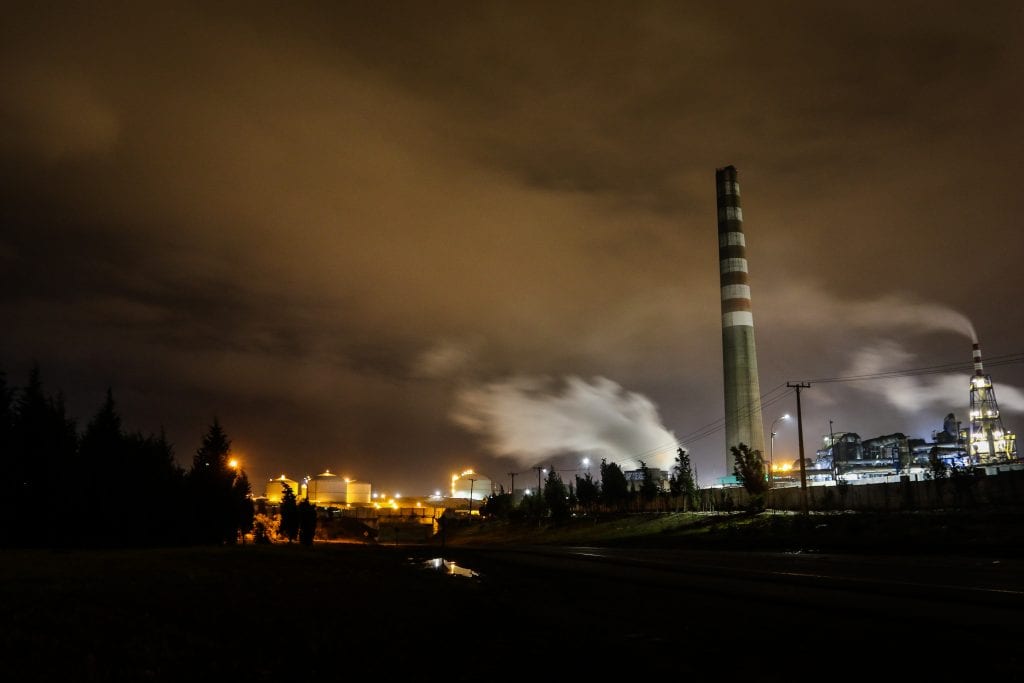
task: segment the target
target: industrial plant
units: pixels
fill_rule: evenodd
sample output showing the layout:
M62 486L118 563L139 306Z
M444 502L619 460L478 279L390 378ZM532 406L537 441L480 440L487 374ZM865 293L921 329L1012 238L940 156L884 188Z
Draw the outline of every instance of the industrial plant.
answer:
M879 482L910 475L932 475L969 468L996 468L1020 465L1015 434L1003 425L991 377L984 372L979 344L975 338L972 356L974 371L969 388L969 419L962 424L952 412L945 417L942 429L935 432L930 441L897 433L863 439L853 431L826 434L813 462L803 455L803 436L801 432L801 457L792 463L770 461L769 481L775 486ZM737 170L732 166L716 169L716 181L725 409L726 476L722 480L723 485L735 484L733 448L742 443L764 454L764 438L746 247Z
M898 482L942 477L949 473L984 470L990 474L1020 466L1015 434L1003 424L992 379L984 370L979 342L974 338L972 350L973 373L964 394L967 409L965 421L950 411L927 440L898 432L864 438L853 430L826 433L810 456L805 456L798 390L808 383L786 383L796 388L800 457L788 462L774 456L775 420L769 429L771 449L766 465L769 488ZM733 448L743 444L763 455L766 451L746 241L738 170L732 164L715 170L722 341L726 474L715 488L738 486ZM435 520L449 508L475 515L490 496L507 490L490 477L469 468L451 475L450 490L419 498L392 496L373 490L370 483L339 476L329 470L294 480L283 475L267 482L262 500L271 505L279 505L286 487L323 510L361 518L404 518L421 523ZM647 477L663 492L669 489L670 472L661 469L645 468L623 471L631 491L636 491ZM535 466L537 489L517 487L514 472L508 490L515 502L542 488L541 475L548 471Z
M897 433L862 440L855 432L839 432L824 436L822 448L816 451L816 460L807 467L811 481L851 482L914 474L933 475L937 472L977 468L991 469L1019 464L1016 434L1003 426L991 377L984 372L978 343L973 344L974 373L969 384L969 421L963 422L953 413L946 414L941 429L934 432L930 441ZM778 481L787 481L791 466L783 465L783 470L774 473Z

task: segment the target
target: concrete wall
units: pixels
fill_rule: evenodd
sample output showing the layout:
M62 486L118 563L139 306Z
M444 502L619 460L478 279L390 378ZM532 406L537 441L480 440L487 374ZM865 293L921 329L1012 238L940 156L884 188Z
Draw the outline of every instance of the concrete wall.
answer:
M954 509L1024 510L1024 470L1003 470L943 479L914 479L904 476L899 483L851 484L840 486L807 486L808 507L809 511L831 511L846 510L871 512ZM749 504L749 497L743 488L702 489L699 510L727 510L744 508ZM802 489L798 487L774 489L770 492L767 504L772 509L802 511Z

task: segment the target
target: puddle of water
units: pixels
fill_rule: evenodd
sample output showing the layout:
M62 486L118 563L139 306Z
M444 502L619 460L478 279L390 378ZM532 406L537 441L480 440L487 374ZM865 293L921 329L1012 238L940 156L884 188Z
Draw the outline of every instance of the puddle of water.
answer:
M432 558L424 562L424 567L428 569L445 573L449 575L457 576L478 577L478 573L467 568L459 566L454 561L446 560L442 558Z

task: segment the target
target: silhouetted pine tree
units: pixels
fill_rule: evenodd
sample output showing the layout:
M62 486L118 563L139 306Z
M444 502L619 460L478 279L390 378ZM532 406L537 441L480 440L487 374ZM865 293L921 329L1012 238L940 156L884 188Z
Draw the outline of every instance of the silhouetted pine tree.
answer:
M642 475L642 479L639 491L639 495L645 507L656 498L659 490L658 485L654 480L650 470L642 459L640 462L640 468Z
M8 386L6 374L0 370L0 471L12 474L17 471L13 450L12 442L15 417L13 401L14 395L13 389ZM18 482L16 478L10 484L17 486Z
M280 521L278 531L279 535L291 542L295 541L299 532L299 521L296 497L290 486L286 484L282 484L282 498L280 506Z
M187 475L188 491L191 504L192 541L201 544L233 543L237 533L236 513L232 491L235 473L229 466L229 457L231 442L219 422L215 417L194 457L192 466Z
M496 519L507 520L514 506L512 501L513 497L511 493L507 493L502 490L499 494L491 494L481 505L479 509L479 516Z
M34 362L26 387L17 391L7 385L5 375L0 371L0 463L13 479L5 504L11 532L3 537L2 543L24 545L162 545L184 541L184 525L178 520L185 500L183 472L174 461L173 450L162 432L159 437L125 433L110 387L103 402L79 439L75 422L67 416L62 394L50 396L44 391L39 365Z
M623 510L630 496L629 485L622 470L616 463L607 463L603 458L600 466L601 482L601 502L610 509Z
M137 432L125 436L126 470L127 487L120 508L124 523L124 542L131 545L173 545L183 543L187 536L180 515L180 508L185 498L184 473L174 460L173 449L162 429L159 435L143 435Z
M66 543L64 518L72 518L74 514L68 499L71 484L74 480L77 433L75 422L67 417L62 396L48 397L44 391L38 364L33 364L27 386L21 390L15 403L10 439L9 461L12 467L13 489L9 502L11 513L11 541L17 545L49 545Z
M600 492L599 486L593 479L589 472L582 477L576 476L575 481L576 494L579 505L588 513L593 511L595 505L599 502Z
M83 512L80 523L82 540L88 545L122 545L125 540L128 523L123 505L124 498L131 493L130 487L135 485L127 475L127 446L122 428L122 420L116 408L111 389L108 388L104 402L87 426L79 447L79 471L83 484L80 508Z
M516 509L518 515L525 519L533 521L539 521L547 517L549 512L546 500L541 491L538 490L528 495L524 495L520 501Z
M563 521L569 517L571 511L568 499L568 492L563 482L554 467L550 467L544 485L544 499L552 519L558 521Z
M316 507L306 499L297 504L298 534L299 540L302 545L312 545L314 539L317 522L317 518Z
M697 493L698 489L696 479L688 452L680 447L677 452L669 481L671 495L678 501L681 497L684 504L684 509L695 509L697 504Z
M747 444L741 443L730 448L735 460L734 473L738 481L743 485L750 497L750 508L755 509L763 509L765 502L765 495L768 489L766 470L762 453L758 450L751 450Z

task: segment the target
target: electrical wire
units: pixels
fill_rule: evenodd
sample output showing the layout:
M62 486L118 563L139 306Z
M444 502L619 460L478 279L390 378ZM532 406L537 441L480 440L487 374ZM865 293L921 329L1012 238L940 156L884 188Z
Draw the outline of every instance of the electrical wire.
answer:
M955 371L973 371L973 360L969 362L960 361L916 368L804 380L810 384L819 384L866 381L937 374L945 374ZM619 466L630 461L639 461L680 444L691 444L714 435L724 430L727 419L723 417L705 425L675 440L611 463ZM785 382L774 387L759 397L759 405L762 411L788 397L791 389ZM983 359L983 366L997 367L1024 362L1024 352L1016 352ZM580 471L576 469L554 470L558 472L569 472ZM517 472L516 476L535 470L531 468L522 472Z

